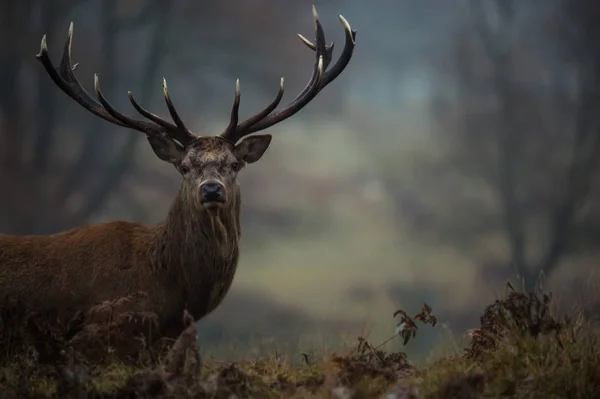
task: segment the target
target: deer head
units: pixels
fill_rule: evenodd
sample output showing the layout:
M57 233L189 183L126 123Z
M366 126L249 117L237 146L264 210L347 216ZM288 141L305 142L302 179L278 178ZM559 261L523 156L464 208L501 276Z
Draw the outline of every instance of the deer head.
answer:
M204 209L216 209L232 201L235 195L237 174L245 165L258 161L271 143L271 135L246 136L268 128L294 115L310 102L319 92L342 72L349 62L354 50L356 33L340 14L339 18L345 29L345 45L340 57L330 69L334 44L326 45L323 29L313 5L316 39L314 43L299 34L301 41L317 54L311 77L304 89L284 109L274 112L281 101L284 93L283 76L280 82L279 90L274 100L263 110L239 123L240 90L239 79L236 83L234 100L229 124L223 132L216 136L204 137L193 133L187 128L178 114L169 96L166 80L163 78L163 91L166 104L174 124L146 110L134 98L131 92L127 93L133 106L147 121L132 118L116 110L101 93L98 75L94 75L94 84L97 100L90 96L80 84L73 73L76 66L71 63L71 49L73 34L73 22L70 26L60 65L56 69L48 55L45 34L42 39L40 52L37 56L54 82L67 94L90 112L114 124L136 130L146 134L147 139L156 155L161 159L174 165L183 178L182 194L189 198L190 202Z

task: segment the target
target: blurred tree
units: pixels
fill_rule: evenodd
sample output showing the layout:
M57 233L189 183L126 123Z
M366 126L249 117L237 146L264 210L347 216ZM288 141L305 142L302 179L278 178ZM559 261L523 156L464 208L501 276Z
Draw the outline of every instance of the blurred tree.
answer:
M2 30L5 37L11 36L12 40L4 40L0 65L0 186L4 188L0 203L0 231L7 233L49 233L82 224L103 206L112 190L133 165L133 151L140 134L131 134L124 140L117 140L122 134L102 134L101 130L109 130L105 122L88 116L87 128L73 133L72 137L64 121L74 119L69 115L77 106L56 87L40 65L36 65L34 87L23 75L30 73L31 44L42 39L35 22L37 18L42 29L51 34L50 45L62 49L63 44L53 32L65 32L67 27L62 19L83 1L69 0L9 2L3 5ZM148 103L155 86L150 83L157 81L157 71L165 51L163 33L169 22L170 2L149 0L131 13L124 13L115 0L102 1L98 16L100 46L96 51L101 55L94 66L102 77L104 95L111 99L119 75L117 58L119 40L124 32L149 26L152 32L147 42L148 50L138 79L144 83L138 101ZM74 46L75 57L90 50L84 40ZM73 108L60 112L60 104ZM56 63L60 58L55 52L52 56Z
M429 187L413 195L413 201L424 209L423 213L433 215L428 222L415 224L421 231L434 232L436 239L472 248L500 231L506 239L509 257L504 259L524 281L525 289L532 290L540 273L549 276L566 256L600 246L600 234L598 176L600 156L600 116L596 110L600 108L600 47L596 39L600 31L600 9L593 0L574 2L559 0L544 3L501 0L482 1L472 0L472 23L463 25L455 39L451 85L441 85L432 107L444 131L439 138L445 145L447 158L422 166L417 179ZM441 175L447 181L433 188L431 181L442 180ZM410 213L403 212L403 218L411 219ZM447 61L443 72L447 75Z

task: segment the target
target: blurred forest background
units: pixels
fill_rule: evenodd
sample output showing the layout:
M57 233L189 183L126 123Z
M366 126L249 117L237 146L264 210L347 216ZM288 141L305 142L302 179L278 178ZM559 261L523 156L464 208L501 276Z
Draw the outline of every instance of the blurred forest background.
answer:
M35 58L43 34L47 34L50 57L58 63L70 21L74 22L73 59L80 82L92 93L94 71L100 74L104 94L120 110L136 115L125 93L131 89L140 103L156 113L166 115L160 81L166 76L171 96L187 125L200 134L217 134L227 125L236 77L240 79L243 99L240 117L255 113L275 97L280 75L286 76L286 102L301 90L310 75L314 55L296 38L296 32L313 38L311 6L314 1L329 40L343 47L343 29L336 16L341 13L358 32L355 56L345 72L298 115L270 130L275 140L263 159L242 172L243 232L241 264L232 289L221 308L199 323L204 350L222 353L276 345L306 352L367 331L380 339L394 333L393 312L399 307L416 314L424 300L455 335L477 324L482 307L503 291L503 284L518 272L530 289L542 271L545 285L568 303L583 299L593 308L594 275L600 240L600 4L592 0L452 0L294 0L212 1L168 0L8 0L0 5L0 233L44 234L116 218L152 224L163 220L180 182L175 169L156 158L142 134L116 127L87 112L56 87ZM415 348L431 348L431 342L422 342Z

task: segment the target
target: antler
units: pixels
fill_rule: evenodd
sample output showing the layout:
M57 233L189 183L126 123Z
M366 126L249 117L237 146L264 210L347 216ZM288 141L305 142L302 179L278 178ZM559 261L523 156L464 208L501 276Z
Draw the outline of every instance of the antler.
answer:
M89 111L98 116L116 125L133 129L151 136L165 133L178 142L184 147L190 142L197 138L183 123L176 111L169 96L165 79L163 77L163 89L165 100L171 116L175 124L167 121L141 107L134 98L131 92L128 92L128 97L137 111L152 122L134 119L119 112L106 100L100 89L98 74L94 74L94 87L98 101L91 97L78 81L73 72L78 64L72 65L71 60L71 50L73 31L73 23L71 22L68 34L59 68L55 67L49 57L46 41L46 35L42 37L40 51L35 57L44 65L45 69L57 86L64 92Z
M342 15L338 16L345 29L345 46L339 58L331 69L327 70L332 58L334 43L325 45L325 35L314 6L312 10L315 23L315 44L301 35L298 35L302 42L316 52L316 60L310 80L303 90L282 110L272 113L282 100L284 89L284 79L281 77L278 95L265 109L238 124L239 115L240 97L239 78L236 82L235 100L231 111L230 123L220 137L233 143L250 134L270 127L294 115L310 102L320 91L338 76L347 66L353 54L355 43L356 33ZM174 124L144 109L134 98L131 92L127 92L130 101L137 111L152 122L134 119L117 111L106 99L100 89L98 74L94 74L94 84L97 100L90 96L78 81L73 72L78 64L72 65L71 58L71 50L73 31L73 23L71 23L59 68L55 67L49 57L45 34L42 38L40 52L36 55L56 85L64 92L89 111L98 116L114 124L136 130L151 136L165 133L184 147L197 138L184 124L177 112L168 93L166 79L163 78L163 90L166 103Z
M315 44L298 34L303 43L316 52L316 60L311 78L303 90L283 109L275 113L271 113L279 104L283 96L284 88L283 76L280 81L279 91L274 101L262 111L238 124L238 115L240 100L239 78L236 82L235 100L232 108L230 122L227 128L220 136L229 141L235 143L245 136L270 127L294 115L310 102L321 90L338 76L348 64L353 54L355 43L356 31L351 29L350 25L343 16L339 15L340 20L344 27L345 33L345 46L339 58L330 70L326 70L332 59L334 44L326 45L324 31L320 23L314 4L312 10L315 23Z

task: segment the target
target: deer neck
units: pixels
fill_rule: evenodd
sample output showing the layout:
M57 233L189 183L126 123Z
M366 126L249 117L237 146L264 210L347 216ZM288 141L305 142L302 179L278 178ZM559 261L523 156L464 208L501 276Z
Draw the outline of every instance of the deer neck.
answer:
M171 271L178 277L190 282L197 281L195 273L200 280L206 280L210 275L218 279L221 274L234 273L238 255L238 244L240 236L240 196L237 186L233 198L221 208L214 210L206 210L200 205L188 200L181 190L176 197L170 209L167 219L161 227L158 239L156 257L159 267Z
M169 293L175 296L170 299L178 310L167 316L179 321L181 315L179 306L185 307L196 319L200 319L215 309L222 301L231 286L237 268L238 256L238 243L240 235L240 201L239 188L235 188L233 199L218 210L208 211L202 207L187 200L185 195L180 191L173 203L166 221L159 227L155 252L155 266L170 283Z

